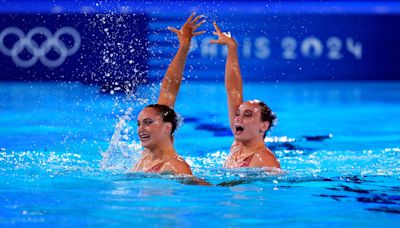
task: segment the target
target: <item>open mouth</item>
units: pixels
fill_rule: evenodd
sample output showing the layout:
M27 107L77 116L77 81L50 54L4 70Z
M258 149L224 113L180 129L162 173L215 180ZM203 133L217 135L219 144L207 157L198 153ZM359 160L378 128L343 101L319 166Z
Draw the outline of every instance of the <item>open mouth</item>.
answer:
M235 126L235 133L238 134L242 133L244 129L242 126Z
M140 134L139 136L141 141L147 141L150 137L150 135L144 134Z

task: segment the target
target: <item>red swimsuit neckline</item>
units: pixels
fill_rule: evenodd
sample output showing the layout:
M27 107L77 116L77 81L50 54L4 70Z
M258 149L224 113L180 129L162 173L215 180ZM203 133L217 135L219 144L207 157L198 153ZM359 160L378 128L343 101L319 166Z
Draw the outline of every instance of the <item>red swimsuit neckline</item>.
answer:
M255 154L253 154L249 156L244 159L239 165L239 167L249 167L251 161Z
M155 165L148 170L148 172L158 173L161 169L165 162L160 162L162 163L159 163Z

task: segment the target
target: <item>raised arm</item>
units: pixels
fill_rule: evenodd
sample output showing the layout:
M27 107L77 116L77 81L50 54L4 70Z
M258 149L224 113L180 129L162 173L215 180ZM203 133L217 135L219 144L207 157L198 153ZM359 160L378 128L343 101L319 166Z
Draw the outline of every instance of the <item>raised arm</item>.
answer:
M235 40L231 37L230 33L225 33L221 31L216 22L213 23L215 30L214 35L218 36L218 40L211 40L210 43L224 45L226 45L228 49L225 71L225 85L227 93L228 101L228 107L230 126L232 130L234 127L234 118L239 106L243 102L242 83L242 78L238 59L237 44Z
M179 42L179 48L176 54L170 64L163 79L160 91L160 94L157 103L160 104L166 105L170 107L174 106L181 82L184 69L187 57L189 50L192 37L205 33L204 31L195 32L198 27L206 21L204 20L199 21L202 17L202 15L195 17L195 13L192 13L180 30L172 27L168 27L168 29L176 34L178 38Z

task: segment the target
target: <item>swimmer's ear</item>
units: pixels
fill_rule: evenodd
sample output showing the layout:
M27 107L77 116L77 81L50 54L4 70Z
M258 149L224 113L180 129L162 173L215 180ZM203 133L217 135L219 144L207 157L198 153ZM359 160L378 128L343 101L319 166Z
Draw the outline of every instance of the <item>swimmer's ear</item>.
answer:
M168 122L164 123L166 124L166 129L168 133L172 131L172 123Z
M270 125L271 124L267 121L263 121L265 122L261 122L261 129L259 129L263 132L267 131Z

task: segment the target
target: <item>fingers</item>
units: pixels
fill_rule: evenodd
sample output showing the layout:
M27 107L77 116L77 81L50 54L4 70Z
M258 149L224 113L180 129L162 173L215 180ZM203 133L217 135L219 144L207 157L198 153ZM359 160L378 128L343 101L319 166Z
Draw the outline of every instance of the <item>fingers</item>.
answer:
M221 33L221 31L219 27L218 26L214 20L213 25L217 33Z
M195 30L199 27L204 23L207 21L205 20L203 20L197 24L193 26L193 30Z
M198 31L200 32L196 32L192 34L193 37L206 33L206 31Z
M200 35L205 33L206 31L193 32L197 29L203 24L207 21L206 20L202 20L198 22L200 19L204 17L204 15L200 15L195 17L195 13L193 12L189 17L185 23L181 30L171 27L167 27L167 29L173 32L178 35L182 33L183 29L187 30L188 29L192 31L192 37ZM215 31L212 33L220 38L224 35L230 37L230 35L222 33L220 28L219 27L216 22L213 22L213 27L214 25ZM221 44L220 39L218 40L214 40L210 41L210 43L217 44Z
M175 29L177 28L171 27L168 26L167 29L175 33L175 34L179 34L179 30Z
M204 15L200 15L198 16L192 21L190 22L193 24L197 23L197 22L200 18L204 17Z
M185 23L185 24L189 24L192 20L196 13L194 11L190 16ZM200 16L201 16L201 15L200 14ZM199 17L199 16L198 15L198 17Z
M210 44L220 44L221 43L220 40L210 40Z

